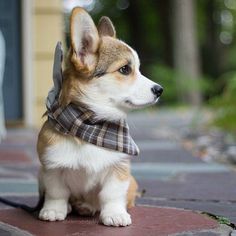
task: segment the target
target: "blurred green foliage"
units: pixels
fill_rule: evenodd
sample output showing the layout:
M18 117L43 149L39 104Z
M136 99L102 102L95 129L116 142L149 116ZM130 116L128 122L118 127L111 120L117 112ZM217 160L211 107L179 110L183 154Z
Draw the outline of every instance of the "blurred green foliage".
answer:
M163 64L158 64L154 65L150 65L148 68L148 72L150 79L159 83L165 88L165 98L164 103L165 101L166 105L171 103L172 104L177 104L178 102L177 89L178 89L176 84L173 81L173 79L175 75L175 70L168 66Z
M234 133L236 133L236 71L232 71L234 72L229 72L223 75L221 79L221 84L226 84L226 85L222 94L212 99L210 103L215 109L216 111L215 119L212 123Z
M189 79L189 77L183 74L178 73L172 68L164 64L154 64L147 67L147 72L149 76L150 79L159 83L165 88L166 88L164 95L164 101L161 103L164 105L181 105L179 100L178 93L180 90L184 90L188 89L189 91L193 90L196 85L193 81ZM199 85L202 92L205 97L210 94L214 92L209 78L205 76L206 77L202 76L198 79L198 87ZM181 86L175 83L176 79L177 76L181 76L183 83Z

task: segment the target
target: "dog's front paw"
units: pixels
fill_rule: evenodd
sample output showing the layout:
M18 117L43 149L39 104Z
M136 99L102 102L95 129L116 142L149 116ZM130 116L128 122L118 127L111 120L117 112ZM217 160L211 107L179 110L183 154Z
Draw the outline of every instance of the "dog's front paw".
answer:
M132 223L131 219L130 214L126 213L128 212L116 213L111 212L109 213L101 213L100 217L100 221L105 225L110 226L117 226L115 227L122 226L127 226L131 224Z
M61 221L65 219L67 214L66 213L66 212L59 211L54 209L47 209L43 208L40 212L39 215L39 219L47 221Z

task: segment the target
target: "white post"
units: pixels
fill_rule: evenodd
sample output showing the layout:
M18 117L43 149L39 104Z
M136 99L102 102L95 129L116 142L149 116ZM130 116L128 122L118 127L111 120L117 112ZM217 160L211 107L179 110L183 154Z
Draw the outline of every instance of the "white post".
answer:
M22 13L21 11L22 19L22 60L23 74L22 72L23 80L23 107L24 121L24 125L29 127L33 126L33 106L34 102L33 85L33 56L32 45L33 41L32 26L33 16L32 18L33 12L33 7L34 1L30 0L22 0Z
M3 92L3 87L2 89L3 83L4 74L5 66L5 61L6 51L5 40L1 31L0 29L0 142L5 137L6 133L5 123L4 110Z

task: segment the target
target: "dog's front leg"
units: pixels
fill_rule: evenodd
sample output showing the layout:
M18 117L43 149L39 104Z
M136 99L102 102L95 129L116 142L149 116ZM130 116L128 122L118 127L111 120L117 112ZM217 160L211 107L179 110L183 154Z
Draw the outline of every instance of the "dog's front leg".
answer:
M101 206L100 220L104 225L113 226L127 226L131 224L131 218L127 211L126 204L127 206L127 192L129 184L129 179L124 180L120 180L115 174L113 175L106 178L108 178L103 186L103 187L99 195L99 198Z
M70 193L69 190L65 184L62 175L62 170L56 169L52 170L45 170L41 171L40 176L40 181L43 186L45 195L45 200L44 205L39 214L39 218L42 220L53 221L60 221L65 219L67 215L68 211L68 201Z

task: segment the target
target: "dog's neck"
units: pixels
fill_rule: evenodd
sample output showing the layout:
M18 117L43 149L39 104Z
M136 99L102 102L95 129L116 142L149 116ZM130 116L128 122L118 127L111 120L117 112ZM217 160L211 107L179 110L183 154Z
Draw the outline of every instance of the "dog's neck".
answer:
M97 100L96 102L92 101L86 101L86 106L95 113L95 115L96 119L101 120L113 121L126 120L127 118L127 113L124 111L113 106L109 103L105 104L103 103L100 104Z

